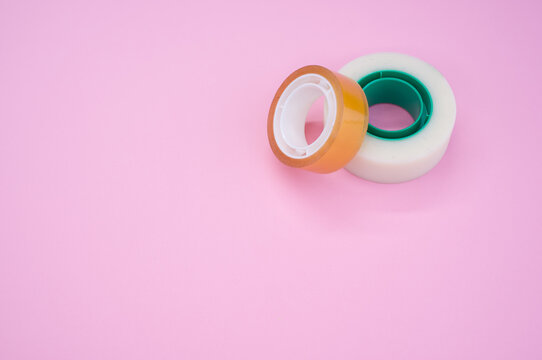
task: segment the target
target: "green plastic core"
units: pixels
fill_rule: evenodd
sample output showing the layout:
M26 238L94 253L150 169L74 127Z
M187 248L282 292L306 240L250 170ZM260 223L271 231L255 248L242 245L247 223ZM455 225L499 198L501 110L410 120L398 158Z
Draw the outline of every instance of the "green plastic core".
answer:
M377 104L386 103L396 105L406 110L412 117L415 121L407 127L399 130L384 130L368 124L368 133L381 138L390 139L398 139L407 137L422 129L428 122L431 116L433 104L429 92L421 82L412 76L404 72L388 70L371 73L358 81L365 93L369 106Z

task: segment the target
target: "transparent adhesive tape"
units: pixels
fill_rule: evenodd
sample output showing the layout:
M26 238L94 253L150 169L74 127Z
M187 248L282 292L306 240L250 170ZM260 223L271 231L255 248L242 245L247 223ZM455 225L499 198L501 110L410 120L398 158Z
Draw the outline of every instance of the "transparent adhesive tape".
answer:
M445 152L454 127L456 115L456 103L452 89L444 77L432 66L414 57L396 53L377 53L358 58L345 65L339 72L358 82L366 94L369 106L380 103L391 103L402 107L409 112L415 121L410 127L395 131L388 131L369 125L368 131L362 146L354 157L345 167L350 172L367 180L383 183L397 183L407 181L421 176L438 164Z
M273 100L269 113L267 130L269 142L274 154L280 161L289 166L308 170L320 173L327 173L335 171L345 166L359 150L368 127L368 106L366 98L359 85L350 78L317 65L310 65L297 70L284 81L278 90ZM305 121L310 108L315 101L323 96L325 101L324 124L322 132L314 142L308 144L305 135Z

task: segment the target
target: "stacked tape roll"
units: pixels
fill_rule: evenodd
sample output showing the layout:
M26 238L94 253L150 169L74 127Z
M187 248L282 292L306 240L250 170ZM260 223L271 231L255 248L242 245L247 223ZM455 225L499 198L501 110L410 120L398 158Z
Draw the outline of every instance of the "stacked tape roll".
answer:
M311 65L299 69L290 75L281 85L274 98L269 112L267 129L269 142L276 157L286 165L321 173L329 173L344 167L357 153L363 141L368 125L368 105L364 94L357 82L345 76L331 71L321 66ZM314 142L308 144L305 135L305 123L307 115L313 103L323 95L325 101L324 124L322 132Z
M345 167L351 173L367 180L383 183L398 183L414 179L426 173L438 163L446 151L456 118L456 105L453 92L445 78L432 66L416 58L406 55L394 53L377 53L358 58L345 65L339 72L358 82L365 92L369 106L381 103L389 103L397 105L408 111L415 121L407 128L395 131L380 129L370 124L362 146L354 157Z

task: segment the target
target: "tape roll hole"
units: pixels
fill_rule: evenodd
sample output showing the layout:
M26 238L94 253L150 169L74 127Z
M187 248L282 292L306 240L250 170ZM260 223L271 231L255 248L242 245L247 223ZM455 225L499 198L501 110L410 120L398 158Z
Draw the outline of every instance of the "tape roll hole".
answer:
M400 106L388 103L373 104L369 109L369 120L371 125L382 130L393 131L400 130L408 127L414 122L414 118L410 114L410 113Z
M296 79L289 84L279 98L275 114L274 129L274 137L281 151L292 158L306 158L318 151L324 144L330 135L334 125L337 112L336 96L330 82L319 74L306 74ZM308 139L306 133L306 128L310 129Z
M370 110L368 133L382 138L393 139L403 138L411 135L422 129L430 118L432 107L431 99L427 90L418 80L408 74L395 71L383 71L368 75L359 81L366 95Z
M321 95L314 101L309 110L306 118L305 125L305 137L308 144L313 144L322 132L324 127L324 122L325 110L327 109L327 105L325 105L325 97Z

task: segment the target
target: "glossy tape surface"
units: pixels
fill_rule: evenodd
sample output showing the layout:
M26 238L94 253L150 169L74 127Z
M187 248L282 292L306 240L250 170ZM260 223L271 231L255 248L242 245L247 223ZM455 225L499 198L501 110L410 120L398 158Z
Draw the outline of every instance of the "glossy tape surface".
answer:
M357 82L345 76L318 65L309 65L295 71L281 84L272 102L269 113L267 130L269 142L273 152L280 161L289 166L320 173L329 173L344 167L355 155L361 146L368 127L368 107L367 100L363 91ZM321 148L309 157L299 159L290 157L282 152L277 144L273 129L277 104L282 94L288 85L297 78L306 74L317 74L326 78L331 84L336 95L337 107L336 119L331 133Z

